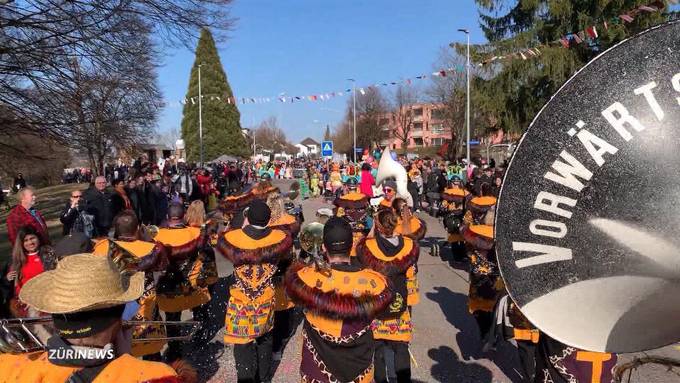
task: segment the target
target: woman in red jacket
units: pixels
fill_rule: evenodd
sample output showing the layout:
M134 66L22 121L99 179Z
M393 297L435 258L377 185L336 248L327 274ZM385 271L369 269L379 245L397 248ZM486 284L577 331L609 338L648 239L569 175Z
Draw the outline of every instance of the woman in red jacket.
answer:
M56 265L56 261L53 250L50 246L42 246L37 232L31 227L24 227L19 230L12 253L12 261L10 269L6 277L8 281L14 281L14 297L10 309L15 317L24 317L28 316L28 308L22 303L17 300L22 287L26 284L27 281L40 274L44 271L53 269Z

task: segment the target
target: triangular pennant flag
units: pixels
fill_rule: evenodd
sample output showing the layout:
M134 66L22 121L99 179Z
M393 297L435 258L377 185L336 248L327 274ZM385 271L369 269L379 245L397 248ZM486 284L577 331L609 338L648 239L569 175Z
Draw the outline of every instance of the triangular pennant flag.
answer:
M525 55L521 52L519 52L520 57L524 60L525 60L527 59Z
M338 92L339 97L340 96L344 96L344 93L342 92Z
M441 70L439 73L441 77L446 77L446 72L445 70Z
M187 103L187 99L186 98L181 100L180 101L181 104L186 104Z
M230 104L232 103L232 100L229 96L227 99L227 103Z
M572 34L571 36L577 44L579 44L583 42L583 40L576 34Z
M360 88L359 90L362 95L365 95L366 93L364 89L365 88Z
M564 48L569 48L570 44L569 39L566 37L564 37L560 39L560 43L562 44Z
M194 98L192 96L191 101L194 106L196 103Z
M411 79L407 79L406 82L408 85L411 85Z
M578 36L583 42L586 38L585 33L583 31L579 31L581 32L578 32Z
M606 31L607 29L608 31L608 25L606 21L603 23L603 25Z

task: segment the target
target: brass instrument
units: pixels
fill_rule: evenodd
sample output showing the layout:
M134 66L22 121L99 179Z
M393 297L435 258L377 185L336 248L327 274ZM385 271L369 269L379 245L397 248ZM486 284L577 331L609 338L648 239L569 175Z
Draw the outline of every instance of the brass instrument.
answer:
M330 268L328 264L321 254L321 247L323 243L323 232L324 224L314 222L304 226L299 236L300 246L303 250L309 254L317 269L322 272L330 272Z
M44 325L50 326L52 322L52 317L35 317L28 318L0 319L0 353L28 353L38 351L45 350L46 340L38 333L45 333ZM138 343L164 341L181 341L191 339L200 326L200 322L192 321L123 321L123 328L129 328L139 326L158 325L188 327L189 331L188 334L172 337L158 337L132 339L132 343Z

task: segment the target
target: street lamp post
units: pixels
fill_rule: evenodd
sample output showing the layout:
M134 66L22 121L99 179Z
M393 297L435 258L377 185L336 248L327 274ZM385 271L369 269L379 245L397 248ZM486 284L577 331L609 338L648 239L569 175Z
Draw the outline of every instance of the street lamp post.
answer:
M467 53L466 78L467 84L466 99L466 133L467 135L466 150L467 166L470 167L470 34L468 29L458 29L458 31L466 34L467 40Z
M352 82L353 86L353 161L356 165L356 110L356 81L353 79L347 79Z
M200 166L203 167L204 157L203 135L202 120L202 100L201 77L201 66L204 64L198 64L198 91L199 97L198 95L199 101L199 130L200 162Z

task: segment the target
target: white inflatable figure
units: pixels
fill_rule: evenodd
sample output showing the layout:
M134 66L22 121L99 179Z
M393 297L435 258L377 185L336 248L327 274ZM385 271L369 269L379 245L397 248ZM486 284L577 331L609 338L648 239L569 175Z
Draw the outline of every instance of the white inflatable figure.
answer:
M388 178L394 178L397 186L397 196L406 200L409 207L413 207L413 199L407 188L408 176L406 170L403 166L393 159L388 146L382 154L379 164L376 179L376 185L381 184Z

